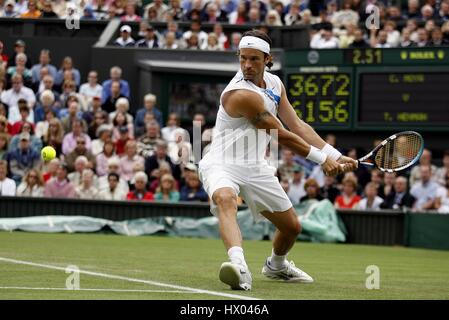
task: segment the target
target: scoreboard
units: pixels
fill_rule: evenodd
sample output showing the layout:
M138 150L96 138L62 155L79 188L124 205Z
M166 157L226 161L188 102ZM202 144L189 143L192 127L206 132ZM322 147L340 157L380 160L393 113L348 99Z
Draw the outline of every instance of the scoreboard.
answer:
M400 49L332 50L322 50L317 53L324 57L322 63L317 63L317 58L313 50L304 50L303 55L298 57L287 54L287 65L284 71L284 81L288 98L300 118L317 129L344 130L357 129L364 130L438 130L449 131L449 49L418 49L409 50ZM296 59L298 67L288 61Z

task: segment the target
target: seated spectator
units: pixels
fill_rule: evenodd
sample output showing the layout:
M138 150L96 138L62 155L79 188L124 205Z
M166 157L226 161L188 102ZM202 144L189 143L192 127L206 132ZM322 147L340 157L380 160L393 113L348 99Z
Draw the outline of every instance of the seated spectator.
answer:
M120 167L121 177L125 179L129 183L134 175L133 168L136 162L139 162L144 168L144 158L137 154L137 145L135 140L128 140L125 146L125 151L124 155L120 158Z
M74 187L71 183L67 177L68 173L65 163L61 162L58 166L57 173L55 178L48 181L45 186L44 193L44 197L51 198L75 198L75 191Z
M136 14L136 3L134 2L128 1L125 7L125 14L121 17L121 21L126 22L139 22L141 21L141 17L140 16Z
M155 20L162 22L164 17L164 13L170 8L162 1L164 0L155 0L149 4L144 7L144 18L146 19L150 18L149 13L150 9L153 9L156 15Z
M204 48L205 50L216 51L220 51L224 50L223 46L219 43L217 35L214 33L212 32L208 34L207 46Z
M116 104L118 100L123 98L128 99L123 95L120 93L121 89L120 87L121 85L119 81L113 81L111 85L111 93L104 102L101 107L102 109L111 115L112 113L116 111Z
M3 132L0 132L0 159L2 159L5 154L6 154L8 149L9 139L10 139L8 134Z
M18 13L15 9L15 1L13 0L7 0L5 3L2 11L0 11L0 17L9 18L14 18L18 16Z
M42 197L44 193L44 181L41 172L38 170L33 168L28 171L24 177L21 183L18 187L16 193L17 196L40 197Z
M98 75L97 71L90 71L88 75L88 77L87 82L81 85L80 88L79 93L84 96L85 100L88 101L92 99L95 97L101 97L102 92L103 88L102 87L98 82Z
M35 123L41 122L42 121L46 121L46 114L51 111L56 117L58 114L58 109L55 102L55 97L52 91L48 90L44 90L40 95L39 102L36 106L34 114L34 119Z
M129 186L126 180L122 179L120 176L120 162L119 158L115 156L108 159L108 170L107 175L102 176L98 180L98 187L99 191L101 191L109 188L109 186L108 175L112 173L117 174L119 178L118 185L119 190L120 188L120 194L124 193L124 197L127 197L126 196L129 191Z
M68 112L69 104L72 100L78 103L78 118L81 118L83 113L87 111L88 104L82 95L76 92L76 86L74 80L65 80L63 84L63 91L59 97L59 102L61 106L57 116L62 119L67 116Z
M88 134L91 139L96 138L97 136L97 131L100 126L105 125L109 125L109 119L108 115L105 111L101 110L101 107L98 109L91 115L84 114L83 117L85 119L92 116L92 119L89 125L88 130ZM94 101L99 101L96 99L94 99ZM112 133L112 129L111 127L111 131Z
M64 129L64 132L68 132L72 130L72 125L73 121L78 120L80 120L83 124L83 128L85 128L86 124L84 120L82 120L82 113L80 109L80 105L75 97L70 97L68 101L67 102L68 107L67 112L64 112L67 115L60 117L62 125ZM63 111L62 113L61 111L60 116L63 113Z
M435 201L435 208L439 214L440 213L449 214L449 172L447 172L445 178L445 186L438 189Z
M293 168L293 173L292 177L289 181L289 189L288 196L291 201L293 205L295 205L299 204L301 198L305 196L306 195L305 186L305 179L303 179L303 172L302 167L296 164L295 164Z
M20 15L20 18L27 18L36 19L41 17L42 13L38 8L37 5L36 0L28 0L27 9L25 12Z
M130 26L128 25L123 25L120 29L120 37L115 40L114 43L115 46L126 47L133 47L135 46L135 42L133 38L131 37L131 33L132 31Z
M51 60L50 55L50 51L47 49L43 49L40 51L39 62L39 63L34 65L31 69L33 83L36 83L41 81L40 72L43 67L47 68L49 73L53 78L53 79L56 78L57 73L57 69L54 65L50 64Z
M396 173L392 173L386 172L384 174L383 184L383 188L382 193L384 195L383 199L384 198L392 192L393 192L393 188L395 183L396 175Z
M399 47L403 48L412 47L416 45L415 42L412 41L411 36L412 33L411 32L408 28L403 28L402 30L400 42Z
M69 172L73 172L75 169L75 163L76 159L80 156L84 156L89 161L86 165L87 168L91 168L91 169L95 168L96 164L95 162L95 158L91 152L86 146L86 141L85 137L80 136L76 138L76 145L74 149L69 153L65 156L65 161ZM81 173L82 169L81 171L80 169L80 175Z
M413 208L417 211L434 209L435 200L437 192L440 187L441 186L432 179L432 168L428 165L420 165L419 168L420 172L421 180L413 185L410 191L411 195L416 198L416 201Z
M176 34L173 32L170 31L165 34L165 36L164 41L162 46L160 47L163 49L172 49L172 50L180 48L180 45L177 39L176 38Z
M76 119L72 121L72 131L66 134L64 137L62 145L62 150L63 154L67 155L72 151L74 150L77 145L77 139L80 138L84 138L85 144L86 149L89 150L91 149L91 140L89 136L85 133L83 131L83 124L82 120L78 119Z
M159 140L156 145L155 155L146 158L145 163L145 171L149 177L151 175L152 171L159 168L161 162L163 161L168 162L172 170L173 175L175 179L179 181L181 172L179 166L174 164L168 154L167 155L168 149L167 143L163 140Z
M433 47L440 46L444 46L448 45L448 44L443 37L443 34L440 28L439 27L435 27L432 31L431 34L431 38L429 44L431 46L435 46Z
M99 177L106 175L108 172L108 162L111 158L116 156L115 153L115 144L111 141L106 141L104 144L102 152L96 156L96 172Z
M312 179L307 179L307 180L304 185L304 189L306 193L304 196L300 198L299 202L301 203L308 200L315 200L320 201L324 199L320 193L320 188L316 180Z
M135 118L134 123L135 132L137 137L141 136L145 131L145 124L144 120L145 118L145 114L150 113L154 114L155 118L158 122L160 127L162 124L162 113L156 106L157 97L153 94L150 93L145 95L144 100L144 107L137 110Z
M130 90L129 83L121 78L122 76L122 69L117 66L113 66L110 70L110 79L106 80L102 83L103 90L102 95L102 103L104 104L112 94L112 83L119 81L119 94L116 95L116 97L121 96L129 98L130 94ZM110 112L114 111L115 102L111 111L107 110L108 109L103 108L105 111Z
M265 18L265 24L268 26L283 26L280 15L279 14L276 10L272 9L274 10L269 10Z
M127 194L127 199L130 200L150 201L154 201L154 196L152 192L148 191L146 186L148 181L148 179L147 175L143 172L137 172L134 177L134 183L135 189Z
M58 71L55 80L55 84L58 85L62 85L63 83L64 77L64 73L65 71L69 71L72 73L73 77L73 81L75 82L77 88L78 86L79 88L80 84L81 78L79 70L75 68L74 67L72 58L68 56L66 56L63 60L61 67Z
M356 192L358 186L357 179L353 176L348 175L343 179L342 183L343 187L342 194L336 197L335 202L335 207L338 209L351 209L355 208L357 204L361 199L361 198Z
M76 198L83 199L96 199L98 194L98 189L95 187L94 180L96 177L94 173L91 169L85 169L82 173L80 186L79 184L75 189Z
M81 155L76 158L76 159L74 163L74 171L73 171L68 174L68 178L72 184L75 188L80 185L81 185L82 181L82 174L85 169L87 169L88 164L88 160L85 156Z
M400 42L400 34L398 30L397 29L396 24L394 21L390 20L386 21L384 25L384 29L387 33L387 42L390 46L391 47L398 47Z
M260 10L261 9L256 6L251 6L248 13L247 24L253 24L258 25L262 23L263 22L262 15Z
M16 41L14 45L14 50L13 54L9 57L8 64L8 66L15 66L16 64L16 55L20 53L25 53L26 55L26 44L22 39L21 41L20 39ZM31 69L32 65L32 63L30 58L27 54L27 57L26 68Z
M198 176L198 174L194 173L196 174L189 175L186 179L186 185L181 188L180 196L180 200L183 201L197 201L208 202L209 200L208 194L207 194L203 188Z
M164 174L160 179L160 183L156 190L154 197L156 201L178 202L180 198L180 194L177 189L176 184L176 182L174 178L171 174Z
M125 151L125 146L128 141L131 140L129 133L129 130L127 126L122 126L118 128L119 136L117 140L115 142L115 150L117 155L120 156L124 155Z
M154 155L156 147L157 142L160 138L160 127L157 121L153 120L153 121L146 123L146 131L144 135L137 139L137 150L138 154L142 156L146 159Z
M0 197L3 196L15 196L16 194L16 183L14 180L7 177L8 173L8 162L5 160L0 160Z
M293 151L285 147L281 149L281 157L280 164L278 168L278 175L280 178L280 180L284 179L291 180L293 177L293 171L297 166L298 165L294 160L294 155Z
M388 38L388 34L387 31L383 30L379 30L379 31L376 36L376 29L372 27L370 37L370 43L371 47L376 48L389 48L392 46L387 42Z
M421 20L426 21L437 18L436 17L436 14L434 9L431 5L427 4L425 4L425 5L421 7Z
M419 19L421 18L420 5L419 0L408 0L407 8L406 12L406 16L410 19L410 18Z
M324 198L328 199L330 202L334 203L336 198L340 193L340 191L336 186L336 181L335 177L331 176L325 176L324 182L324 186L320 189L320 192L323 197Z
M44 163L43 178L43 179L46 184L50 179L56 178L57 172L58 167L60 163L60 161L58 158L54 158L51 160L45 164Z
M160 47L159 42L157 36L153 27L149 25L147 28L144 38L140 40L136 43L136 47L147 48L158 48Z
M96 136L98 138L92 141L92 146L91 151L92 153L95 157L103 151L104 146L105 142L113 140L112 139L112 126L105 124L103 124L98 127Z
M52 118L49 122L48 129L47 131L42 138L43 143L47 146L52 146L56 151L57 156L59 156L62 152L62 145L64 137L64 131L61 123L59 119L55 118Z
M378 191L376 184L372 182L369 182L365 187L365 196L356 204L355 209L360 210L379 210L381 205L382 204L384 200L380 197L377 194L377 189Z
M449 149L447 150L445 150L443 154L443 158L442 163L443 161L443 167L437 169L436 173L435 174L435 179L441 186L445 186L446 184L446 177L449 172Z
M14 66L10 66L7 68L7 72L6 74L7 78L7 82L10 83L13 76L17 74L18 74L22 75L24 84L26 87L31 88L32 86L32 74L31 70L26 67L27 57L24 53L18 53L15 58L15 62L16 62Z
M188 39L186 41L186 45L185 49L194 50L199 50L201 49L199 39L198 34L194 33L192 33Z
M400 176L395 179L393 190L388 194L383 202L380 206L380 208L385 209L393 209L412 208L416 199L408 192L407 187L407 180L404 176Z
M19 133L11 138L8 149L10 152L19 148L20 140L19 138L21 133L27 132L30 136L30 146L32 150L39 154L43 146L42 144L42 140L37 137L34 133L34 130L32 124L26 122L22 126Z
M440 9L438 12L438 20L447 21L449 21L449 2L446 0L444 0L440 2Z
M326 25L325 27L314 35L313 35L310 43L310 47L314 49L329 49L338 48L339 40L333 35L332 26L328 26Z
M51 91L54 95L55 107L58 111L61 107L60 98L60 94L58 93L54 87L54 79L51 75L47 74L49 75L45 75L42 77L38 86L35 87L39 88L37 90L36 96L37 100L40 100L40 98L43 92L47 90ZM40 70L44 70L47 68L45 67L44 67Z
M189 136L188 131L182 128L178 128L174 133L175 141L168 143L168 154L174 163L177 164L193 162L193 158L192 145L190 144L190 140Z
M385 198L383 181L384 179L384 173L377 169L372 169L371 172L371 182L376 186L377 192L377 196L378 194L381 198Z
M190 26L190 30L187 31L183 33L183 38L186 43L190 43L190 47L197 47L197 49L200 49L206 47L207 45L208 34L205 31L201 30L201 22L198 20L192 20ZM193 38L192 39L192 34L197 35Z
M58 18L58 16L53 10L52 5L52 1L48 0L45 0L42 6L41 14L41 18Z
M419 28L417 31L417 35L416 46L419 47L426 47L430 45L429 38L429 34L427 30L423 28Z
M111 115L115 116L111 119L112 125L113 123L112 136L112 140L114 141L118 141L120 137L120 134L119 129L123 127L126 127L128 131L127 130L129 139L134 139L134 128L132 120L132 116L126 113L120 106L121 103L120 98L116 105L120 109L115 112L111 114ZM127 104L127 100L123 100L126 102L126 106ZM121 99L125 99L127 98L123 98Z
M150 188L149 190L154 193L160 184L160 180L163 175L167 174L172 175L172 171L170 165L166 162L161 162L158 169L156 169L151 172L150 181ZM179 185L177 181L176 180L176 185L177 189L179 189Z
M229 14L229 22L230 24L239 25L245 25L248 18L248 13L247 8L245 2L241 1L240 1L238 5L237 10L234 11Z
M20 99L18 102L20 117L20 119L14 123L12 125L11 131L11 135L17 135L20 131L21 133L22 126L27 123L28 125L29 123L34 130L34 122L28 120L30 117L30 110L25 99Z
M174 142L175 140L174 133L176 129L181 128L180 126L180 122L179 115L176 113L170 113L168 116L166 127L162 128L161 131L162 139L163 139L168 142Z
M414 166L411 171L410 174L409 181L410 187L412 187L421 180L421 174L420 176L421 170L420 166L430 166L431 168L432 177L431 178L432 180L436 179L436 174L438 170L436 166L432 164L432 152L428 149L424 149L422 154L419 160L419 166Z
M108 184L106 188L101 189L101 190L98 194L98 199L103 200L125 200L127 194L123 189L119 187L119 184L120 178L118 174L114 172L112 172L107 175L107 180Z
M8 113L8 122L13 123L20 120L18 105L18 101L21 99L25 99L27 101L29 109L33 110L36 100L34 93L31 89L24 86L23 83L23 76L17 74L12 77L12 88L1 93L0 100L9 106ZM28 121L34 122L34 118L31 117L31 111Z

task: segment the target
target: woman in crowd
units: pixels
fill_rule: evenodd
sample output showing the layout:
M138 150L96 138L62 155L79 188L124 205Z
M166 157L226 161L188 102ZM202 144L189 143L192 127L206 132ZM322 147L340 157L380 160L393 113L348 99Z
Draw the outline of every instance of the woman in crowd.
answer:
M108 160L114 157L115 155L115 144L111 141L106 141L103 148L103 152L102 152L96 156L96 172L99 177L106 175L108 172Z
M60 155L62 151L62 145L64 137L64 132L61 121L56 118L54 118L49 121L49 124L47 132L42 138L43 143L47 146L52 146L56 151L57 155Z
M42 175L40 171L34 168L30 169L24 177L21 183L18 187L16 193L17 196L40 197L42 197L44 193L44 180Z
M129 192L126 199L131 200L152 201L154 200L154 196L152 192L148 191L147 186L148 179L147 175L143 172L138 172L135 174L134 181L135 190Z
M309 179L305 182L304 187L306 193L307 194L300 199L300 203L309 200L316 200L320 201L324 199L323 198L320 194L320 188L317 181L314 179Z
M155 200L159 201L178 202L180 198L180 194L179 193L176 185L176 181L172 175L170 174L165 174L161 177L160 181L160 185L157 187L155 195Z
M338 209L351 209L355 207L357 203L362 199L356 192L358 186L356 177L353 175L346 175L342 183L343 187L342 194L336 197L335 202L335 207Z
M95 175L93 171L90 169L86 169L82 171L81 184L75 188L75 193L77 198L82 199L94 199L97 197L98 191L94 184L94 179Z

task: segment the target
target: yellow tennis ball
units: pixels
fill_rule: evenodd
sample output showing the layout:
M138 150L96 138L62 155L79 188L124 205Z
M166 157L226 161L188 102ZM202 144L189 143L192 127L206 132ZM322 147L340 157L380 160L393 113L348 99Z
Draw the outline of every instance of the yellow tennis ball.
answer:
M45 161L49 161L55 158L56 156L56 151L53 147L49 146L45 146L41 151L41 155L43 160Z

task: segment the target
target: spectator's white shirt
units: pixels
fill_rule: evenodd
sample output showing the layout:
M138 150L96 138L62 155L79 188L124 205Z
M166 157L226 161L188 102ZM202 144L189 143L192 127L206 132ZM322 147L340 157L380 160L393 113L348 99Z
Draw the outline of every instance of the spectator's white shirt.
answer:
M395 30L391 32L389 32L387 38L387 42L390 46L391 47L398 47L401 41L401 36L399 32L400 31Z
M75 191L77 198L82 199L98 199L98 189L93 186L92 186L88 189L83 188L82 184L81 186L79 186L75 187Z
M9 108L8 113L8 122L12 124L13 124L16 122L21 120L21 117L19 109L16 105L15 107ZM30 111L29 115L27 119L28 122L34 123L34 112L31 108Z
M299 183L295 183L294 184L292 180L289 181L289 189L287 194L293 205L295 205L299 204L301 198L306 195L305 188L304 190L305 179L301 179Z
M317 182L320 188L321 188L324 186L325 182L325 176L321 166L317 165L318 166L314 166L312 171L309 177L307 178L315 179Z
M22 14L28 11L28 0L27 2L26 0L21 3L16 2L15 6L14 7L14 11L20 13L18 14Z
M98 195L98 199L103 200L124 200L126 199L127 193L123 192L123 190L118 187L112 192L111 192L110 188L105 189L99 192Z
M435 179L441 186L445 186L446 181L445 180L446 175L448 170L444 167L440 167L442 168L438 168L435 173Z
M379 44L376 44L376 48L389 48L391 47L389 43L388 42L384 44L377 43Z
M31 189L29 188L28 187L27 183L23 183L23 181L17 188L17 196L24 196L39 197L43 197L44 193L44 187L36 185Z
M436 196L437 192L440 187L441 186L432 180L425 184L421 182L416 183L410 190L410 194L416 198L416 203L415 201L414 209L416 209L420 210L425 203L430 200L434 200Z
M446 188L442 187L440 187L437 192L436 198L440 198L441 203L441 207L438 210L439 213L449 214L449 200L448 191Z
M421 181L420 166L418 165L414 167L413 167L410 173L409 184L412 187L417 183ZM431 165L432 179L432 180L436 180L436 173L438 172L438 168L434 165Z
M338 48L339 40L334 36L329 39L328 40L323 37L322 37L320 33L316 33L312 38L310 45L311 48L318 49L329 49Z
M356 205L354 209L363 210L378 210L380 209L380 205L382 204L384 200L381 197L377 196L376 196L372 204L371 203L371 207L368 207L368 199L366 198L361 199Z
M35 135L40 139L47 134L49 126L49 122L47 121L41 121L37 123L35 129Z
M119 37L119 39L118 37L114 43L115 44L117 44L124 47L129 44L134 44L135 42L133 38L131 37L130 37L126 40L125 40L121 37Z
M102 175L99 179L98 177L98 188L100 192L105 190L109 190L108 174L107 176L107 174L103 176ZM126 195L127 194L129 190L129 186L127 182L127 181L120 177L119 182L119 183L116 189L118 189Z
M100 139L95 139L94 141L93 139L91 146L91 150L92 154L96 157L98 155L103 152L104 143L105 142Z
M208 35L206 32L202 31L199 31L201 32L197 33L198 37L199 47L204 50L207 46ZM193 31L189 30L185 32L184 31L183 38L186 42L186 44L188 40L192 34L192 32Z
M25 99L28 103L28 105L31 111L32 111L36 102L36 98L34 93L31 89L24 86L22 86L20 90L17 92L12 88L1 93L0 100L8 105L10 110L15 107L18 111L18 100L21 99ZM19 119L14 121L14 122L20 120L20 117Z
M100 84L96 84L95 87L92 87L89 83L85 83L81 85L79 92L81 94L85 97L87 98L91 98L96 96L101 97L102 95L102 87Z
M161 129L161 134L163 139L168 142L174 142L175 137L174 136L175 130L176 130L180 128L176 126L170 127L168 126Z
M332 23L334 27L338 27L338 28L343 26L347 23L353 24L354 25L358 25L359 20L359 16L357 12L353 10L349 9L347 10L340 10L336 12L332 15L331 23Z
M5 180L0 181L0 196L15 196L16 194L16 184L13 179L8 178L3 179Z

